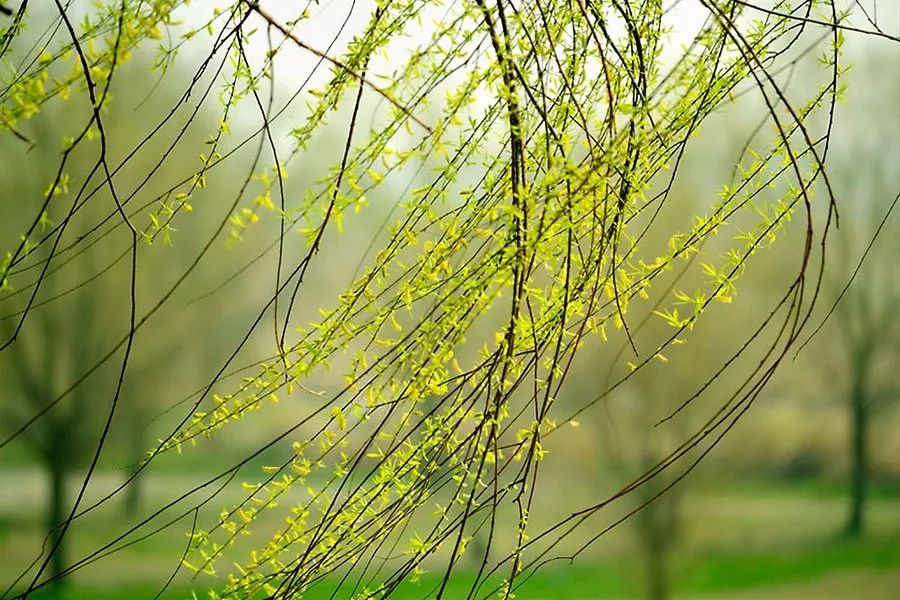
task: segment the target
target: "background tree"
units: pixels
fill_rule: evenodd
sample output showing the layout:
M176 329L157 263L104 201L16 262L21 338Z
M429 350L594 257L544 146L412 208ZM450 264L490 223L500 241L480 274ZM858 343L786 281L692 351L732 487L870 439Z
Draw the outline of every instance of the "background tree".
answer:
M849 478L849 503L845 533L853 538L859 536L864 530L866 499L870 482L871 422L891 403L900 399L900 385L895 366L900 358L900 330L896 317L900 304L900 285L894 273L894 252L900 231L897 227L896 198L891 202L879 202L885 194L875 192L857 206L859 223L869 223L869 229L878 231L878 238L865 241L856 230L842 232L842 244L839 249L841 269L835 267L832 287L836 301L833 330L839 327L840 333L834 347L843 358L837 371L845 373L844 393L848 410L849 435L848 444L850 461ZM854 284L844 290L839 286L855 278Z
M74 323L64 324L53 314L42 314L36 317L34 325L39 328L40 334L27 338L37 343L18 345L15 352L10 352L10 367L4 371L5 400L3 404L4 423L17 424L25 422L41 409L61 391L61 382L70 381L82 373L83 362L78 358L86 356L95 327L97 315L89 304L81 303L71 314L79 315ZM35 454L44 466L48 477L48 503L46 511L46 527L52 541L59 546L53 558L50 574L58 578L65 568L66 545L58 533L58 525L64 521L68 501L67 481L77 467L83 466L89 445L96 435L94 424L88 419L90 403L85 386L74 391L66 405L44 419L39 429L29 430L28 441ZM73 330L71 334L60 337L57 333L66 326ZM8 335L11 331L7 320L3 331Z
M664 436L655 431L655 415L663 411L671 395L651 383L651 372L647 372L627 391L608 404L606 410L597 414L598 432L608 460L601 463L605 466L604 475L626 481L636 473L644 472L653 468L667 454L667 450L685 435L687 428L682 424L674 437L671 432ZM672 557L677 554L684 527L684 520L681 514L684 486L666 489L673 481L669 474L664 474L638 489L632 501L637 505L645 505L634 517L631 529L636 540L643 565L641 580L644 597L650 600L665 600L672 596Z
M102 408L96 398L116 383L112 361L102 360L120 355L121 343L114 334L128 325L119 312L121 286L129 275L123 268L125 254L110 251L118 244L116 232L105 234L106 244L80 244L108 224L108 214L96 204L87 204L76 213L66 213L59 202L69 179L96 186L94 159L77 149L68 156L59 191L41 214L37 234L46 235L64 226L70 233L72 244L45 245L26 249L33 262L23 269L10 269L9 279L34 279L20 287L5 287L0 304L0 328L4 341L17 340L4 350L8 359L0 362L4 392L0 404L0 434L4 446L21 432L23 441L47 474L47 505L44 518L49 546L57 546L49 566L50 580L59 583L67 566L67 542L59 533L78 490L71 483L86 470L102 428ZM164 391L155 376L164 361L180 360L189 366L196 349L187 339L170 339L147 335L132 359L131 385L123 396L109 438L111 451L104 462L123 475L135 470L150 443L148 425L160 410L147 386ZM41 195L58 164L57 137L68 131L71 106L50 105L22 138L7 137L0 148L4 155L15 154L26 143L23 161L0 170L0 184L11 201ZM123 90L105 116L106 129L119 146L136 142L130 129L135 104L148 112L160 112L159 102L128 92L139 79L137 72L122 75ZM183 253L173 249L166 254L164 270L151 258L143 262L140 277L148 284L160 279L165 270L184 263ZM9 211L0 228L3 240L14 239L28 226L29 211ZM139 512L143 478L133 478L126 487L121 507L132 518ZM166 163L158 168L162 177L173 177L172 167ZM141 183L144 173L126 173L123 179ZM195 132L185 132L182 139L202 145ZM81 97L69 101L77 105Z
M889 146L877 141L879 131L893 131L895 141L900 138L900 119L890 99L900 83L896 73L881 72L870 66L866 71L853 73L855 77L871 76L875 84L869 95L871 111L882 116L877 122L858 125L857 133L834 158L832 168L844 184L842 191L848 199L843 226L836 232L832 251L834 255L825 284L831 321L821 333L824 339L811 341L825 347L826 359L822 364L827 370L822 379L829 383L825 394L842 393L847 407L849 506L844 531L849 537L858 537L864 531L866 500L871 481L872 424L890 403L900 399L900 383L895 366L900 358L900 325L896 316L900 306L900 279L896 275L895 259L900 228L900 215L898 211L896 159Z
M894 254L889 248L898 238L897 215L886 215L888 220L879 234L883 236L865 259L872 264L865 265L859 281L844 293L836 309L834 327L840 327L841 340L836 346L845 357L843 361L846 378L845 394L848 411L850 464L848 513L845 531L851 538L862 534L865 523L865 508L870 478L870 427L873 420L890 403L900 399L900 380L897 376L896 366L900 360L900 328L896 316L900 306L900 285L894 273Z

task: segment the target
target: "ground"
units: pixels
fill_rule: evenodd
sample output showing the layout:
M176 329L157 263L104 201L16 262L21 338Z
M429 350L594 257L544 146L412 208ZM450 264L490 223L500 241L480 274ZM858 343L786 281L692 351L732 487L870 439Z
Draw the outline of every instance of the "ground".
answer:
M862 540L847 540L838 535L846 502L839 488L807 484L769 485L689 492L684 500L686 529L684 542L673 562L673 597L686 600L745 600L756 599L817 600L894 599L900 586L900 494L887 492L876 494L870 508L868 533ZM589 560L567 568L548 568L539 572L516 594L519 600L576 600L640 598L640 565L625 532L621 532ZM124 598L153 598L171 570L170 544L183 539L187 525L175 525L169 537L139 545L78 574L63 593L34 595L42 600L110 600ZM40 473L0 473L0 582L9 582L40 540ZM439 576L434 573L426 575L420 584L407 584L395 597L399 600L428 597ZM147 485L151 500L160 490L186 484L190 477L159 476ZM92 533L101 534L104 527L90 527L73 541L72 556L96 546ZM162 598L191 598L186 582L182 581ZM445 598L463 597L461 588L451 586ZM331 591L309 595L307 600L328 599Z

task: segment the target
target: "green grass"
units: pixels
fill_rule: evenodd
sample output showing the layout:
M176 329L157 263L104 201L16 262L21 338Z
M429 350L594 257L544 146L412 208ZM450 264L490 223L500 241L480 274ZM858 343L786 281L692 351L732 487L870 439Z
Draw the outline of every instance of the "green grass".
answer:
M845 498L825 485L773 485L756 484L731 488L724 492L698 490L692 497L688 534L671 563L672 587L676 597L714 598L747 590L751 597L777 598L778 586L798 586L827 591L831 577L849 577L859 588L859 597L865 598L869 578L900 571L900 496L887 493L872 499L869 517L870 535L858 541L842 539L838 535L845 511ZM617 541L616 551L603 553L571 566L559 562L548 565L516 589L517 600L595 600L637 598L641 597L642 559L627 542L627 536ZM72 581L63 590L45 591L29 597L38 600L120 600L153 598L172 568L172 544L184 545L183 531L175 527L165 535L148 540ZM24 512L0 520L0 551L6 546L6 558L19 559L16 548L40 543L40 512ZM404 582L390 598L394 600L432 599L441 574L437 566L418 583ZM70 555L80 555L100 543L94 532L103 530L104 520L88 523L80 538L74 538ZM450 582L444 597L448 600L465 598L474 574L460 571ZM339 583L336 577L330 578L304 596L306 600L326 600ZM180 578L164 599L179 600L192 597ZM0 583L13 572L12 565L0 565ZM501 576L482 588L480 597L501 583ZM336 598L348 598L350 589L346 586ZM147 493L157 493L153 485ZM155 487L167 482L161 478ZM197 580L202 587L207 581Z
M863 568L887 569L900 567L900 535L851 541L838 540L766 553L740 554L736 552L697 557L676 578L674 587L679 592L686 594L708 594L809 580L843 570Z
M694 557L679 563L673 583L673 592L678 596L711 596L741 590L760 589L798 582L811 581L833 573L858 569L900 569L900 536L851 541L835 541L793 548L778 552L743 554L737 552ZM640 597L634 571L640 567L636 564L577 564L570 566L549 566L527 580L515 592L519 600L596 600ZM30 596L36 600L98 600L149 599L154 597L160 586L139 586L110 589L70 585L62 591L48 591ZM391 596L392 600L421 600L434 597L441 578L439 573L428 573L417 583L405 582ZM473 577L473 573L462 573L450 581L444 597L448 599L465 598ZM330 597L339 582L335 579L327 581L304 596L304 600L324 600ZM190 591L174 590L164 596L171 600L190 598ZM482 596L501 582L498 577L482 588ZM349 586L345 586L336 598L346 598L349 594ZM865 590L860 589L860 597L865 597ZM198 598L206 598L199 591Z
M787 494L797 498L820 499L836 499L846 500L848 496L848 485L846 481L841 479L833 479L801 478L790 480L784 480L777 478L761 478L746 482L736 481L728 481L727 490L731 493L739 493L744 496L751 497L768 497ZM869 484L867 495L869 500L900 500L900 481L873 479Z
M67 584L65 588L58 590L41 590L29 596L29 600L133 600L153 599L161 586L152 587L147 585L127 586L112 588L100 588L84 586L78 586ZM166 596L170 598L179 596Z

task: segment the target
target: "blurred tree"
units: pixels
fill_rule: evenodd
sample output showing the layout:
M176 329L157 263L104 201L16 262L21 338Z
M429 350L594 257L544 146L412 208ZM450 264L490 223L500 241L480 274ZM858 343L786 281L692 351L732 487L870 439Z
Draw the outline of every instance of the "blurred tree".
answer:
M98 297L79 293L66 312L37 309L22 342L8 351L9 367L3 370L4 396L0 409L6 436L40 412L63 392L68 383L79 379L87 370L103 329L99 321L98 300L103 297L102 292ZM89 459L97 432L95 404L92 400L91 388L80 384L71 390L65 402L41 419L39 427L27 428L24 438L48 475L46 525L50 541L59 547L54 554L50 572L55 581L61 582L60 576L66 565L66 544L59 531L69 505L67 479ZM79 261L78 274L85 280L93 275L87 258ZM15 322L10 318L2 318L2 330L7 337L12 335ZM50 295L62 290L55 281L48 284L46 290ZM91 387L102 388L95 375Z
M24 440L48 477L45 517L49 543L57 547L50 568L51 581L62 582L61 576L67 565L67 545L60 533L72 501L71 479L80 474L90 462L102 427L102 406L96 399L116 383L112 364L98 364L97 359L115 343L115 333L127 325L110 309L118 301L112 292L123 273L118 260L105 254L102 247L85 248L60 260L42 286L42 293L29 302L30 285L7 293L1 304L0 329L6 339L19 339L3 353L9 360L0 363L0 378L4 383L4 396L0 400L0 434L6 440L22 431ZM138 462L144 450L147 395L131 393L123 400L116 423L122 425L110 437L118 462ZM4 182L8 190L28 194L43 181L42 165L51 164L54 157L43 155L42 150L49 146L42 139L31 153L34 167L19 170L14 180ZM41 230L47 230L65 216L49 209L42 220ZM77 237L84 234L83 225L91 210L86 209L70 226ZM135 509L139 493L139 481L128 489L126 508ZM33 255L39 266L50 257L45 248L38 248ZM18 318L28 306L30 320L17 333ZM86 170L76 156L71 165L71 173L80 174ZM139 383L142 361L139 356L134 369L134 382ZM142 446L135 455L134 442Z
M65 270L65 277L56 277L46 283L43 298L53 298L65 308L41 305L40 299L34 300L33 320L19 332L22 340L4 351L5 362L0 363L0 379L3 383L3 396L0 400L0 434L5 439L24 426L23 439L47 476L47 492L44 519L50 544L59 545L49 568L55 582L66 566L67 554L65 537L60 535L60 524L64 522L69 500L67 481L86 461L98 432L91 388L83 385L74 387L57 409L42 415L46 407L84 374L103 331L98 321L97 301L105 294L96 295L97 281L82 293L70 294L76 282L90 282L95 275L94 252L87 252ZM44 165L52 164L56 157L43 142L29 148L29 163L20 165L15 175L9 171L0 173L0 180L7 193L20 197L27 196L44 183ZM28 302L29 287L5 295L0 306L0 326L4 339L12 339L20 323L18 318ZM0 234L10 235L20 225L18 215L11 214L6 222L0 224ZM48 211L41 218L40 231L45 232L53 225L55 216ZM36 249L34 257L40 264L51 256L50 247ZM26 427L36 415L41 415L38 427ZM98 380L102 374L96 374L91 383L102 387ZM42 123L37 133L47 132Z
M830 251L833 255L824 283L833 321L828 332L830 339L821 341L817 349L826 359L821 363L829 370L823 375L829 389L844 395L847 408L849 469L848 478L849 505L844 531L850 537L860 536L865 528L866 502L871 482L871 425L891 402L900 401L900 318L900 282L896 265L900 227L897 190L900 174L897 153L900 149L900 115L895 99L900 91L900 71L884 67L893 63L897 56L872 49L854 75L873 84L867 95L867 118L841 126L831 167L848 202ZM882 132L893 132L893 138L881 139Z
M65 524L74 498L71 480L83 474L95 454L106 408L100 400L118 386L114 358L121 356L128 324L122 313L121 284L129 279L120 233L104 226L109 219L103 203L114 203L101 191L99 200L69 212L58 196L44 206L34 232L47 239L58 233L57 243L25 248L31 263L26 268L10 270L0 295L0 329L4 344L0 366L0 441L4 447L11 439L21 439L47 476L45 522L49 547L55 547L48 569L50 582L61 583L68 564L68 545L60 528ZM165 361L180 360L191 363L189 335L201 320L181 324L184 337L146 336L130 362L129 387L123 394L108 436L107 463L130 474L121 509L129 519L139 513L144 478L135 475L148 446L148 423L159 410L154 392L165 389L154 374ZM12 168L0 168L0 185L11 198L39 196L60 159L56 137L70 134L71 110L85 99L77 96L67 105L50 104L41 111L41 119L33 121L34 140L21 133L0 143L0 156L16 155L25 139L25 159ZM163 112L158 98L138 95L148 84L138 70L121 75L119 102L106 110L105 123L108 132L123 146L136 141L138 132L133 129L134 112L129 107L140 106L146 116ZM66 156L57 184L64 188L69 180L83 182L84 188L98 183L95 157L77 148ZM164 262L145 259L139 276L148 287L165 278L167 270L184 266L186 253L179 248L168 251ZM28 211L9 211L0 223L0 239L14 239L27 224ZM127 181L150 193L154 186L140 169L120 175L120 181ZM163 180L177 177L176 162L163 161L153 171ZM183 130L180 135L187 143L201 144L201 134L194 130ZM208 115L202 111L193 118L200 127L208 125ZM79 243L92 237L102 231L103 244ZM166 155L179 153L162 147ZM9 280L25 283L11 287Z
M688 432L685 420L678 421L678 429L662 436L655 426L655 418L674 398L674 387L664 390L652 381L650 372L645 372L607 411L597 411L595 420L601 433L598 437L608 460L599 463L605 466L603 476L613 475L621 481L630 481L637 474L649 471L666 458L672 446ZM647 600L665 600L671 597L672 572L671 567L672 557L677 551L683 535L683 520L679 511L686 484L675 485L671 473L663 473L637 489L632 500L642 508L634 515L631 526L643 565L642 589Z
M832 344L842 356L846 376L845 393L848 410L850 470L849 475L849 506L845 531L848 536L857 537L863 532L865 524L865 510L870 478L870 426L874 418L892 401L900 400L900 324L900 278L896 274L897 242L900 237L900 214L896 210L896 198L885 214L884 205L871 201L853 207L860 213L850 231L842 231L841 262L835 264L833 284L850 281L854 275L859 275L853 283L841 291L835 311L835 326L839 328L838 339ZM863 247L865 252L859 264L855 260ZM885 217L879 224L878 208ZM878 231L878 237L873 240L870 231ZM857 263L860 270L854 272Z

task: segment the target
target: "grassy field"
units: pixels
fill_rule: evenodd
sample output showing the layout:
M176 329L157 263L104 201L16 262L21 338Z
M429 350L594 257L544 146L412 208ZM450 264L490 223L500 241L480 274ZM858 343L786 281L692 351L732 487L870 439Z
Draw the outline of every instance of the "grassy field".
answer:
M886 538L866 542L842 543L811 548L804 552L721 556L698 561L681 571L673 583L673 597L714 600L764 598L776 599L865 600L892 600L900 586L900 538ZM597 564L543 570L529 579L516 593L516 598L534 600L580 600L640 598L638 583L616 566ZM49 592L33 596L44 600L108 600L128 598L154 598L160 586L139 585L114 588L72 586L61 593ZM398 600L418 600L434 597L438 579L427 576L417 584L408 583L400 587L392 597ZM469 588L463 577L450 584L444 596L449 599L464 598ZM330 599L335 583L323 585L304 597L309 600ZM191 598L190 591L174 590L163 598Z
M839 532L845 504L839 488L815 485L761 486L691 493L684 501L685 533L683 543L671 559L672 589L674 598L720 600L779 599L816 600L894 599L900 586L900 494L880 492L872 499L868 535L859 541L842 539ZM641 561L625 530L604 545L603 551L570 567L549 566L537 572L515 591L518 599L543 600L639 599L642 595ZM31 597L46 600L101 600L154 598L173 567L171 545L184 539L184 525L175 525L169 535L128 550L93 569L78 573L64 590L44 592ZM27 548L34 549L40 540L40 515L34 511L37 502L4 503L0 497L0 581L10 581ZM392 597L401 600L433 598L441 576L436 569L417 583L404 583ZM451 581L444 598L465 598L471 575L462 573ZM79 538L73 540L72 555L79 555L97 542L89 533L99 531L100 519ZM306 600L330 599L339 583L336 577L305 595ZM178 578L173 588L161 597L173 600L192 597L186 581ZM334 598L348 598L350 589L344 586Z

